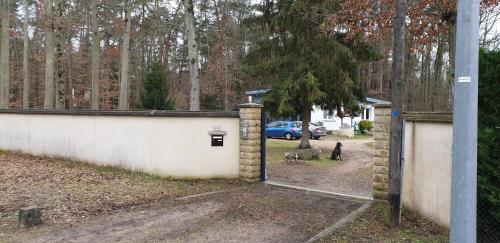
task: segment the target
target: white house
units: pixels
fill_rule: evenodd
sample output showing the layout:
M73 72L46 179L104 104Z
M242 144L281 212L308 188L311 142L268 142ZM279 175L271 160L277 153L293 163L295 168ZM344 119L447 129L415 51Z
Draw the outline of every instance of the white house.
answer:
M348 117L343 118L343 122L337 115L335 110L330 116L330 112L323 110L319 107L315 106L311 114L311 122L316 123L321 123L325 126L328 131L339 130L341 126L342 122L351 126L354 125L362 120L369 120L374 121L375 111L375 105L382 104L390 104L390 102L382 100L369 97L366 97L366 100L363 102L358 102L359 106L363 108L363 113L352 119ZM245 93L248 97L250 102L258 103L262 103L262 99L265 94L271 90L269 89L263 89L259 90L246 91ZM300 116L297 116L297 119L300 119Z
M322 109L316 105L311 113L311 122L316 123L321 123L325 126L328 131L339 130L343 122L345 124L352 126L358 123L362 120L369 120L374 121L375 113L375 105L380 104L390 104L390 102L369 97L366 97L366 102L358 102L359 106L363 109L362 115L361 113L357 116L352 118L350 117L344 117L342 122L341 118L336 115L337 112L335 110L330 116L330 112Z

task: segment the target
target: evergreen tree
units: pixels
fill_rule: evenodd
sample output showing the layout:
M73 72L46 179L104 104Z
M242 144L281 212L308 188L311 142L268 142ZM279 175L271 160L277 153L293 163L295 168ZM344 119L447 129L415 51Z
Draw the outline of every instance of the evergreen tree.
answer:
M499 106L500 100L499 96L500 90L500 71L500 51L493 51L481 50L479 62L479 93L478 136L478 234L488 235L493 238L500 237L500 198L500 156L498 152L500 151L500 128L499 124L500 114L500 110Z
M316 1L304 0L279 0L275 1L267 0L261 7L262 14L247 22L253 23L253 28L260 28L265 35L251 47L246 59L246 72L273 90L264 99L265 108L272 113L282 116L293 116L300 114L302 118L303 134L308 134L308 127L312 108L315 104L326 110L339 110L344 106L351 105L356 98L360 100L364 99L362 87L357 78L359 62L375 58L374 49L364 43L358 38L351 43L345 43L342 34L336 33L335 28L331 27L329 18L337 6L333 1L323 0ZM309 136L302 136L300 148L310 148Z
M170 96L170 86L162 67L160 63L153 63L148 73L143 81L143 87L141 97L141 106L143 109L166 110L172 110L174 107L174 102L167 96Z

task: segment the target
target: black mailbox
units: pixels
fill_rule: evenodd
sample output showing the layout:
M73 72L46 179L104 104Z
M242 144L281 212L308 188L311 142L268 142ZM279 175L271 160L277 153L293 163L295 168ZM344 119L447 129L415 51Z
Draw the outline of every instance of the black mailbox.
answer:
M221 135L211 135L211 145L214 146L223 146L223 137L225 136Z

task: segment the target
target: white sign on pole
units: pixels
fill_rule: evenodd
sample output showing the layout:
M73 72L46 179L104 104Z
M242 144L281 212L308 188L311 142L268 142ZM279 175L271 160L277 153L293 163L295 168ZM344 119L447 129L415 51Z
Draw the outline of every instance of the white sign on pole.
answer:
M470 83L471 81L471 77L459 77L458 80L459 83Z

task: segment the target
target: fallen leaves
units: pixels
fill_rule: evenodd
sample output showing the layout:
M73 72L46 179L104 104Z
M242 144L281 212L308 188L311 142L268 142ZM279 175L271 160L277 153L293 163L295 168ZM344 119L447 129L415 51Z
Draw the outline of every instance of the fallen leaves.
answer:
M228 182L224 181L201 181L175 180L109 167L100 167L82 163L43 158L6 152L1 152L0 157L0 216L0 232L17 230L16 214L19 208L30 205L36 205L43 208L43 217L44 224L72 224L93 216L111 213L115 210L134 206L158 200L206 192L219 189L225 186Z

